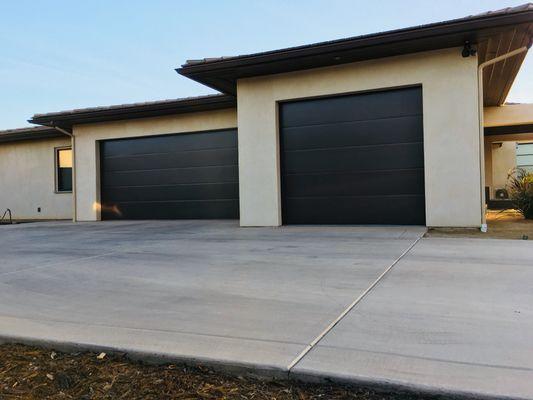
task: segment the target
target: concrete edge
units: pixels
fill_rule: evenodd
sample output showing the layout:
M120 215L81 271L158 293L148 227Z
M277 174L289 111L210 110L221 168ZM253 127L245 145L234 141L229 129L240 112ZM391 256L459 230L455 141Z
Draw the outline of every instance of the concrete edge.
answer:
M176 364L181 366L196 367L207 367L218 372L229 375L237 375L256 378L262 380L288 380L288 371L277 366L256 364L240 362L229 362L221 360L199 357L192 357L124 348L86 343L68 342L19 336L0 335L0 344L20 344L38 347L43 349L54 350L67 353L82 352L105 353L109 355L123 355L127 358L133 361L140 361L144 363L156 365L165 364Z
M470 400L532 400L528 398L509 396L494 395L480 392L455 390L442 387L418 384L397 380L364 376L350 376L339 374L322 374L315 371L301 369L296 371L292 370L289 375L289 379L292 380L310 383L335 383L343 385L348 385L367 388L379 392L391 392L415 395L422 395L445 399Z
M104 352L110 355L120 354L133 361L139 361L149 364L174 364L190 367L207 367L215 371L232 376L244 376L266 381L289 381L318 384L329 384L333 383L370 389L377 392L388 393L394 392L403 394L432 396L436 398L474 400L532 400L520 397L492 395L484 393L457 391L441 387L413 384L401 381L360 376L349 376L337 374L321 374L314 371L300 369L291 371L275 366L223 361L219 360L199 357L198 358L108 346L84 343L58 341L47 339L38 339L29 337L0 335L0 344L20 344L34 346L44 349L55 350L68 353L77 352L92 352L97 353Z
M453 233L438 235L435 236L428 231L423 237L423 239L428 240L436 240L434 239L443 240L455 240L478 241L495 241L518 242L524 242L528 243L532 241L532 239L514 238L494 237L490 236L490 233L484 233L485 237L461 236L461 234L453 235Z

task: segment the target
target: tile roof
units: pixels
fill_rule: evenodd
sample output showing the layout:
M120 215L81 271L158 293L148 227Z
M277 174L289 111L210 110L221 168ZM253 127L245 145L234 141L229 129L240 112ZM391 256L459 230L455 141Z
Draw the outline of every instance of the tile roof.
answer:
M240 59L250 57L273 54L284 52L328 45L377 36L386 35L416 29L421 29L461 22L473 21L477 19L485 18L491 16L497 16L510 15L527 11L533 11L533 3L528 3L513 7L509 7L493 11L489 11L460 18L438 22L420 25L404 28L361 35L309 44L273 50L262 52L245 54L233 56L212 57L200 59L187 60L183 67L199 65Z
M152 117L177 114L232 108L236 108L236 100L233 96L221 94L208 95L164 100L96 107L84 108L56 112L35 114L28 122L49 126L57 126L66 129L70 129L73 125L78 124Z
M312 69L369 60L448 48L459 48L470 42L476 47L479 61L484 61L522 47L530 47L533 40L533 3L527 3L522 5L446 21L401 29L358 36L276 50L230 57L210 58L199 60L190 60L175 70L182 75L221 92L237 95L237 81L240 79ZM503 103L526 55L526 51L503 63L491 66L489 75L494 78L492 82L485 82L484 101L485 105L499 105Z
M49 117L59 115L86 113L102 111L125 110L137 109L149 106L170 106L190 101L198 101L212 99L226 98L229 96L222 94L209 94L211 95L194 96L172 99L167 99L152 101L120 104L114 105L89 107L45 113L38 113L34 114L33 118Z
M41 126L35 127L27 127L14 129L0 130L0 143L11 142L26 140L45 139L49 138L62 137L66 135L53 128Z

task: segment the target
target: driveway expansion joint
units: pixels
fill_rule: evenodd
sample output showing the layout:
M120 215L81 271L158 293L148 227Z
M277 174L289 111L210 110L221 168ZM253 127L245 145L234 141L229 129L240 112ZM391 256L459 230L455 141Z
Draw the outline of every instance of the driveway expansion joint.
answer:
M287 367L288 373L290 374L292 369L336 326L370 293L391 270L400 260L410 252L419 241L423 238L425 233L421 233L409 247L383 271L371 285L362 293L334 320L310 343L303 350Z

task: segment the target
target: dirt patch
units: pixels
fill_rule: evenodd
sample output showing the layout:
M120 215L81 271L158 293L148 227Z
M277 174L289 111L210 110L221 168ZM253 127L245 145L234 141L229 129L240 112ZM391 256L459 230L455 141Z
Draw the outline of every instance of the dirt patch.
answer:
M483 233L477 228L468 229L458 228L430 228L425 236L428 237L467 237L472 238L495 239L533 240L533 220L525 220L521 214L514 210L489 210L487 213L487 218L488 232Z
M337 385L324 385L297 383L285 381L277 382L225 375L206 368L193 368L169 364L165 365L149 365L129 360L123 355L103 356L93 353L64 353L27 346L0 344L0 400L51 399L125 399L129 400L204 399L306 400L318 399L399 400L427 400L436 398L397 393L378 393L367 389Z

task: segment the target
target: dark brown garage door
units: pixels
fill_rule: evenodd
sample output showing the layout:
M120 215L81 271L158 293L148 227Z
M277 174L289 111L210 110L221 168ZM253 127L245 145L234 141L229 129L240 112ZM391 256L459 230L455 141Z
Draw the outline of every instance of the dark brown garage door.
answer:
M232 130L217 131L104 141L100 143L102 219L232 219L239 217L238 186L237 130Z
M280 104L280 118L283 222L288 224L425 224L422 92L420 87L284 103Z

